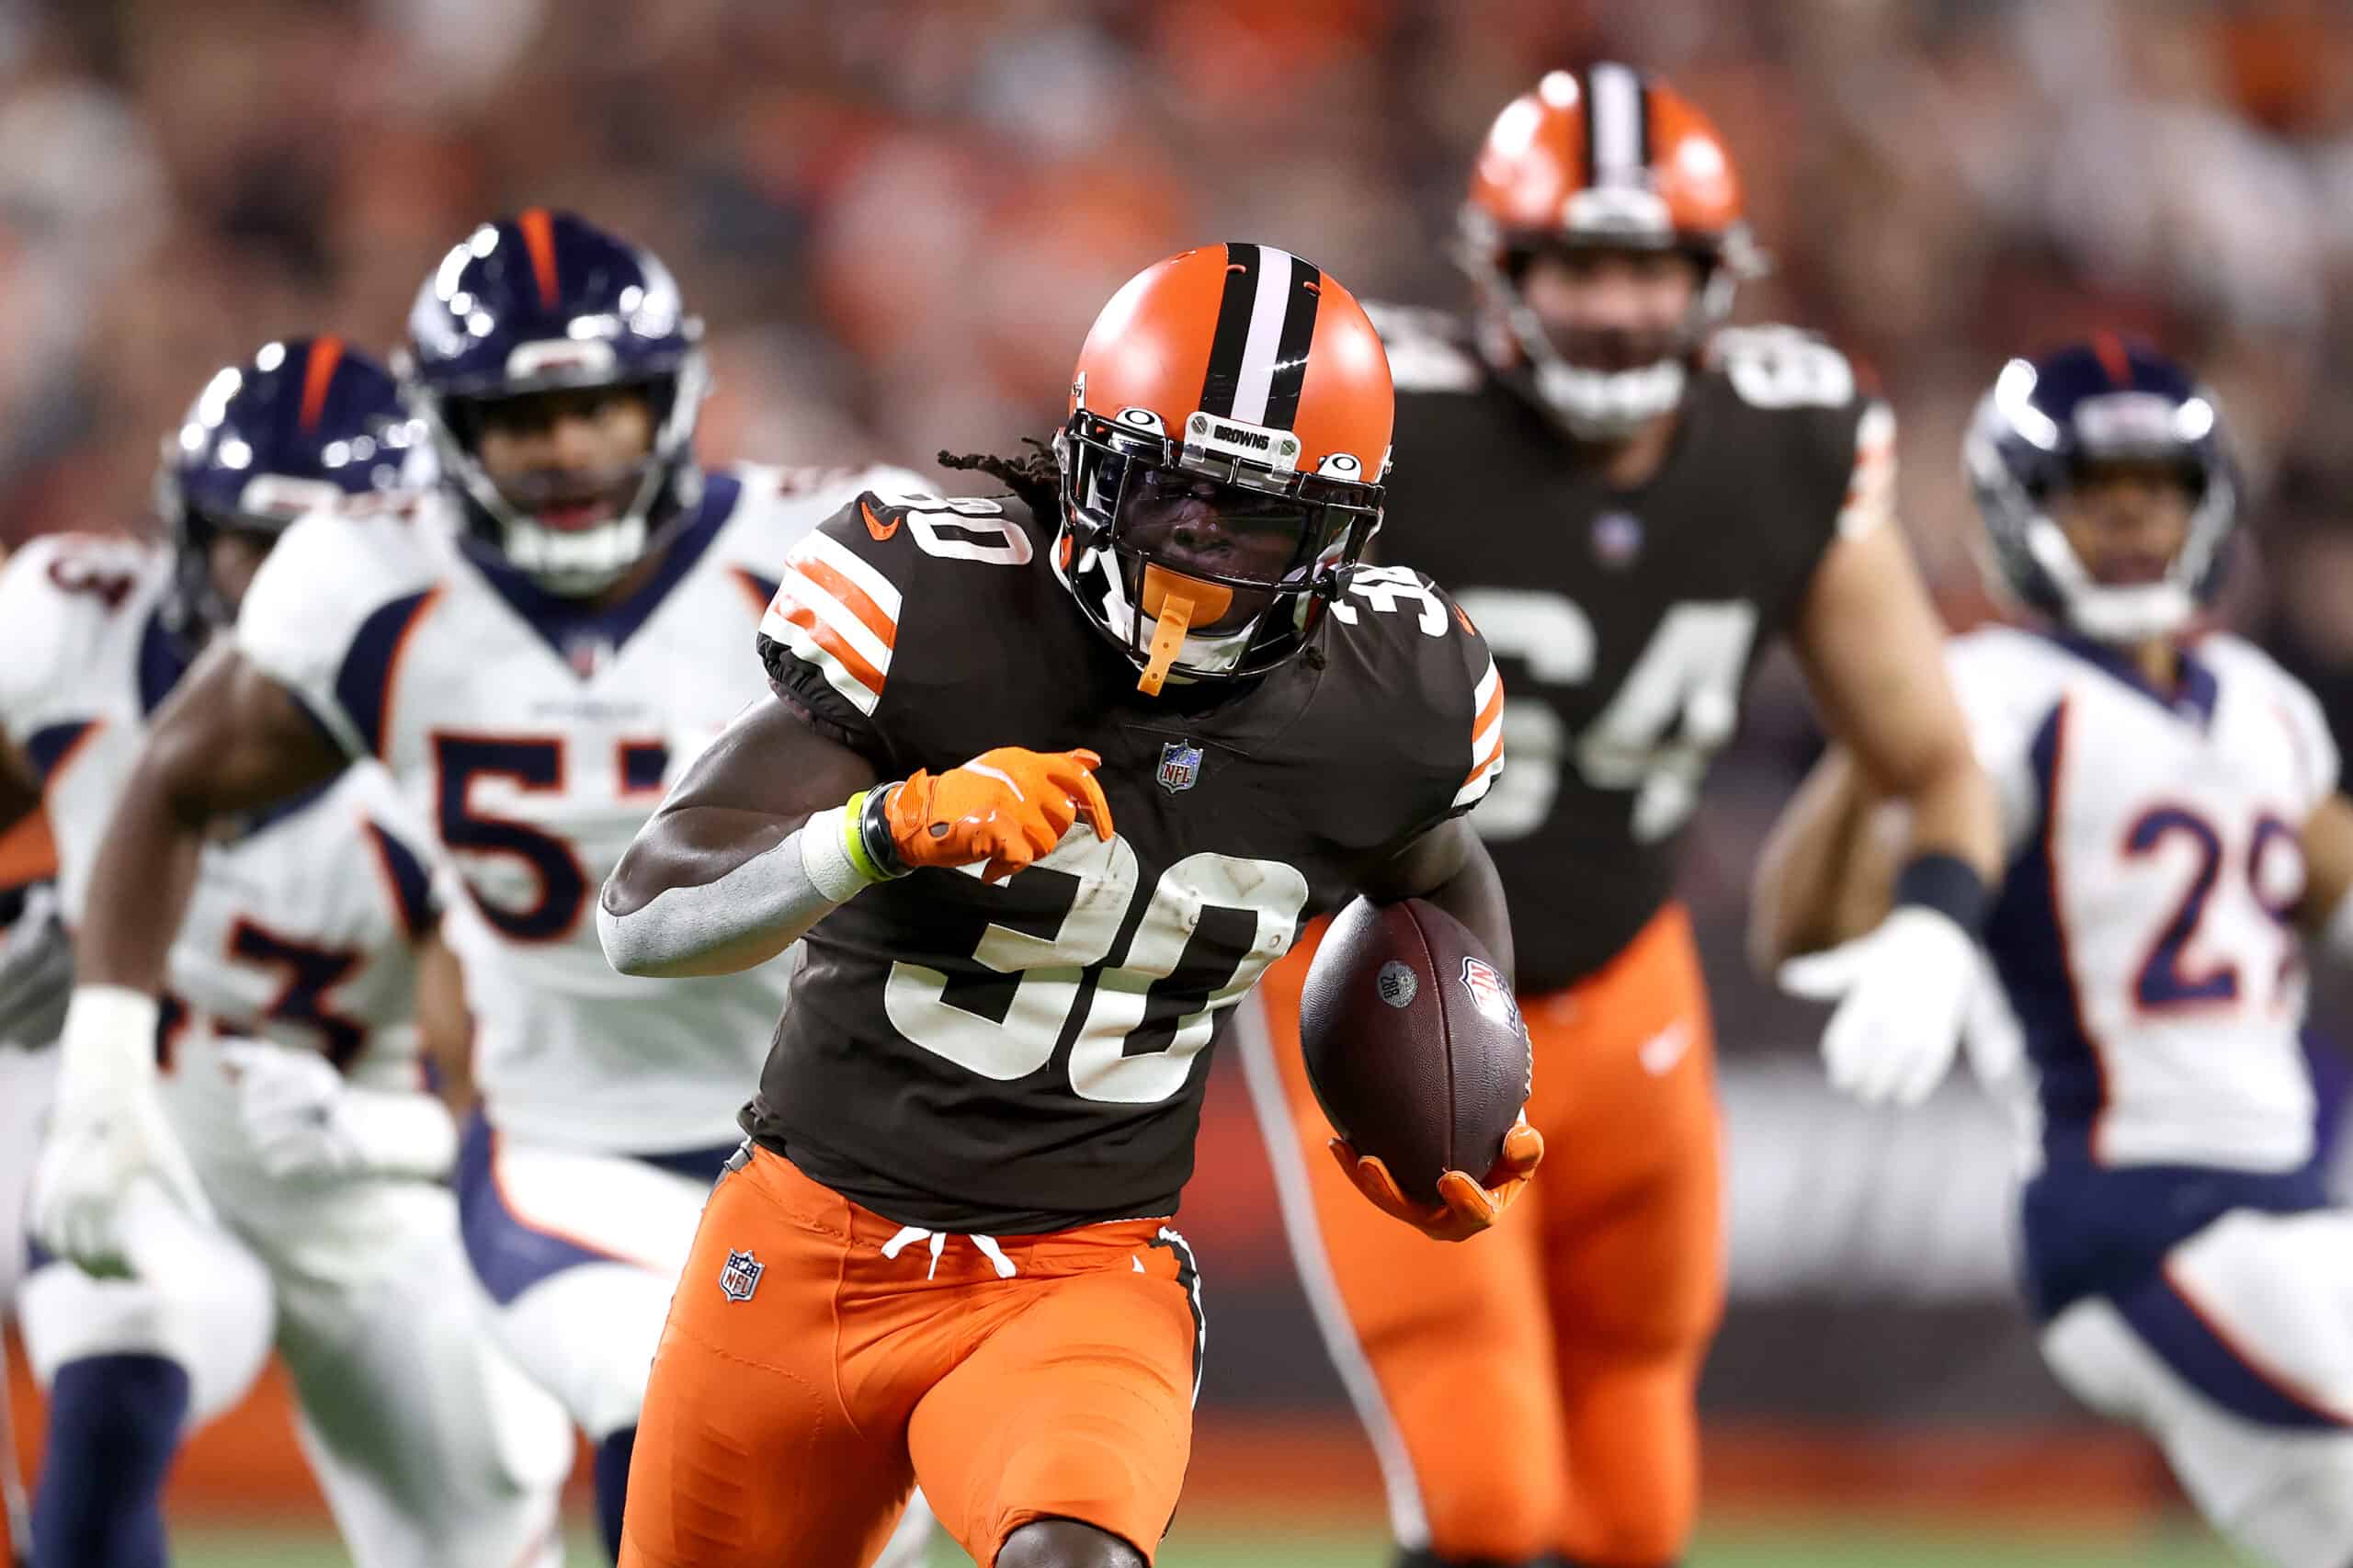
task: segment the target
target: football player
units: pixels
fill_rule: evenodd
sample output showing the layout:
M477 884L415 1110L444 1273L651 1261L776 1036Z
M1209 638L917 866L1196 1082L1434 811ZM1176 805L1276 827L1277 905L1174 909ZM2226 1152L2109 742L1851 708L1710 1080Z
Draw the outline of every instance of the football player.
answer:
M649 1388L622 1562L642 1568L780 1563L841 1568L865 1562L912 1477L972 1558L1006 1568L1106 1568L1149 1563L1178 1497L1204 1337L1193 1254L1168 1221L1189 1173L1210 1046L1302 920L1358 892L1439 899L1509 961L1499 885L1461 814L1489 790L1500 766L1500 686L1483 640L1426 576L1356 564L1381 515L1393 410L1391 377L1374 328L1337 279L1274 247L1233 243L1184 252L1142 272L1107 303L1080 352L1066 420L1046 458L967 460L1013 484L1009 499L857 499L793 551L758 642L774 689L691 768L607 885L598 917L615 963L633 972L688 974L763 964L806 933L806 954L744 1125L751 1137L708 1207ZM1541 1141L1522 1126L1494 1172L1447 1173L1438 1194L1404 1195L1375 1158L1349 1164L1391 1215L1456 1239L1490 1226L1534 1166Z
M790 543L856 489L904 487L911 475L701 469L689 449L706 376L699 333L670 274L652 255L570 214L532 210L476 228L426 278L409 319L404 388L438 454L440 487L411 506L310 516L291 528L252 584L230 649L192 676L189 696L163 718L121 799L92 883L70 1049L119 1050L150 1031L165 943L186 897L185 856L213 822L274 806L379 757L429 818L472 892L470 918L452 922L473 1016L481 1111L464 1130L455 1174L466 1247L499 1341L596 1442L600 1518L615 1540L637 1410L664 1312L710 1180L733 1146L731 1115L785 988L781 969L674 986L616 976L598 950L588 902L681 763L766 684L743 660ZM164 1154L129 1108L153 1097L146 1075L127 1072L85 1118L63 1118L61 1142L89 1145L71 1208L103 1214Z
M2339 790L2339 757L2313 695L2248 642L2200 627L2228 558L2236 494L2215 402L2177 366L2147 347L2103 336L2003 369L1972 421L1965 453L1995 581L2034 621L2032 629L1987 628L1949 643L1948 662L2000 804L2008 869L1988 922L1987 1061L2024 1068L1999 1075L2029 1134L2022 1199L2023 1278L2048 1365L2088 1405L2149 1431L2205 1516L2250 1558L2284 1568L2341 1568L2353 1559L2353 1214L2326 1207L2314 1155L2313 1089L2298 1040L2306 1001L2304 940L2353 957L2353 807ZM1834 747L1774 831L1756 907L1766 956L1818 949L1860 930L1886 901L1891 868L1881 792Z
M395 1568L560 1561L555 1494L572 1457L563 1415L481 1340L447 1174L458 1144L451 1115L423 1084L418 1007L421 975L439 957L431 839L373 767L232 824L179 863L193 895L163 935L168 991L158 1000L96 987L74 993L32 1204L40 1239L70 1261L37 1252L19 1302L27 1351L51 1396L31 1550L42 1563L157 1568L166 1560L159 1492L179 1439L244 1395L274 1342L294 1379L303 1447L358 1562ZM151 733L204 684L190 664L219 637L291 517L323 500L395 485L415 435L388 373L331 336L274 342L212 378L165 444L156 493L170 544L55 535L27 545L0 577L0 810L44 803L56 837L63 914L86 928L110 897L139 901L142 888L93 892L93 869L108 818ZM130 1118L153 1160L134 1178L85 1129L108 1117ZM102 1215L59 1200L83 1181L135 1179L119 1209Z
M1398 469L1381 548L1445 581L1492 643L1512 695L1504 714L1512 769L1474 818L1509 892L1522 1007L1538 1060L1531 1119L1559 1154L1537 1185L1533 1221L1445 1264L1413 1234L1370 1223L1320 1149L1330 1136L1294 1046L1302 957L1279 969L1265 991L1276 1051L1245 1052L1295 1245L1322 1326L1382 1460L1402 1563L1570 1563L1642 1568L1678 1559L1690 1529L1698 1484L1694 1384L1721 1309L1722 1210L1711 1030L1688 916L1672 897L1678 846L1711 759L1733 733L1748 673L1773 637L1789 636L1819 704L1884 787L1918 806L1904 905L1869 951L1839 1021L1872 1088L1910 1089L1912 1044L1950 1050L1971 968L1983 877L1994 869L1993 810L1937 659L1937 626L1892 517L1893 418L1836 351L1790 331L1719 331L1739 278L1756 265L1730 154L1711 123L1667 84L1608 63L1550 74L1495 119L1472 176L1461 242L1479 298L1466 327L1435 312L1380 312L1399 381Z

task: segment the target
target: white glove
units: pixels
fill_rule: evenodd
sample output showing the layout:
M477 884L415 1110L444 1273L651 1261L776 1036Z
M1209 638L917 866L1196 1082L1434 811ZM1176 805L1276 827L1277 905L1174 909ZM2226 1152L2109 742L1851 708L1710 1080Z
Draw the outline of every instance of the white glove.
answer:
M264 1172L274 1179L333 1180L369 1175L430 1179L445 1175L454 1162L457 1142L455 1124L442 1102L427 1093L378 1090L350 1085L333 1064L315 1052L256 1041L235 1041L221 1048L236 1083L240 1119L250 1149Z
M1823 1036L1822 1049L1833 1086L1868 1103L1918 1104L1943 1080L1954 1059L1980 979L1981 959L1977 944L1955 920L1922 904L1901 904L1870 933L1826 952L1789 960L1779 970L1779 984L1793 995L1838 1004Z
M156 1088L155 1045L159 1008L155 998L127 987L91 984L74 989L62 1033L58 1083L49 1128L35 1165L30 1207L31 1228L44 1247L97 1275L130 1271L119 1212L134 1184L145 1182L192 1218L210 1224L213 1211L164 1114Z

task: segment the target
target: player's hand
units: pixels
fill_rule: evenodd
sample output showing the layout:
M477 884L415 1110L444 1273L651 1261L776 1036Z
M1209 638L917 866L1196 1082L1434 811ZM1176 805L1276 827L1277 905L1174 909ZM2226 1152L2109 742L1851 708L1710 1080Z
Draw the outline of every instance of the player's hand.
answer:
M1900 905L1870 933L1830 950L1784 962L1777 976L1782 988L1794 995L1837 1004L1823 1038L1822 1050L1833 1086L1867 1103L1918 1104L1941 1082L1953 1062L1981 976L1982 961L1978 945L1956 921L1922 904Z
M1531 1179L1544 1153L1541 1134L1523 1120L1507 1131L1498 1158L1483 1183L1459 1170L1446 1171L1438 1181L1438 1203L1417 1202L1406 1197L1379 1156L1358 1155L1347 1140L1335 1137L1327 1145L1347 1177L1367 1199L1384 1212L1439 1241L1462 1242L1494 1226Z
M1102 840L1114 836L1109 807L1094 772L1102 763L1094 752L1036 753L1017 746L991 750L938 777L920 770L892 790L884 812L895 850L904 866L947 868L983 864L983 881L1001 881L1050 853L1074 822L1083 816Z
M33 1176L29 1219L34 1234L47 1249L98 1275L125 1273L129 1268L119 1221L124 1199L136 1184L146 1183L189 1216L210 1224L213 1212L164 1113L156 1089L155 1051L157 1005L153 998L120 986L84 985L74 992L63 1032L56 1097Z
M222 1052L235 1079L241 1125L253 1155L265 1173L275 1179L335 1180L362 1176L434 1177L444 1174L454 1160L456 1133L447 1109L430 1095L350 1086L335 1065L314 1052L255 1040L225 1044Z

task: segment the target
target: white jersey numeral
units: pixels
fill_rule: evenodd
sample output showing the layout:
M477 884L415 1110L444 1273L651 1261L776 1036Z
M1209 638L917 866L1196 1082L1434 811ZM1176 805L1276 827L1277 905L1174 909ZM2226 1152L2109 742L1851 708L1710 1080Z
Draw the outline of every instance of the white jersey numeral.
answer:
M1029 536L1006 517L1001 502L979 497L949 497L921 494L893 494L876 497L890 506L904 512L904 519L919 549L935 557L1016 566L1028 564L1033 553Z
M1798 330L1783 327L1727 329L1717 334L1711 346L1735 392L1753 406L1764 409L1842 406L1854 399L1857 388L1853 369L1847 358L1830 345Z
M1120 965L1102 969L1136 903L1140 878L1136 853L1121 837L1101 844L1088 835L1022 875L1061 876L1075 883L1071 907L1051 939L991 924L972 955L986 969L1021 976L1001 1022L992 1020L946 1001L947 973L904 960L894 963L885 987L885 1012L894 1028L909 1041L982 1076L1002 1082L1026 1077L1046 1067L1074 1011L1081 1015L1066 1070L1074 1094L1097 1103L1154 1104L1178 1094L1188 1079L1193 1059L1211 1040L1216 1015L1233 1006L1289 947L1309 893L1304 875L1287 864L1201 852L1173 864L1144 894L1142 919ZM1255 918L1254 935L1239 958L1213 960L1169 996L1180 1009L1157 1049L1136 1050L1154 986L1177 977L1205 912L1228 909Z
M1736 727L1739 687L1756 631L1756 607L1745 601L1677 604L1668 609L1616 694L1599 715L1573 740L1557 713L1537 695L1506 696L1504 745L1512 764L1471 821L1483 837L1498 842L1526 837L1542 826L1557 797L1561 767L1573 763L1590 788L1635 791L1631 832L1643 843L1670 835L1691 816L1709 762ZM1522 659L1537 685L1581 687L1594 676L1597 640L1590 616L1574 601L1548 590L1472 589L1459 597L1496 653Z
M1412 568L1398 566L1358 566L1347 574L1347 592L1366 600L1378 613L1395 613L1409 601L1416 608L1418 631L1434 638L1447 633L1447 618L1443 602ZM1344 624L1357 624L1358 608L1344 599L1332 604L1332 614Z

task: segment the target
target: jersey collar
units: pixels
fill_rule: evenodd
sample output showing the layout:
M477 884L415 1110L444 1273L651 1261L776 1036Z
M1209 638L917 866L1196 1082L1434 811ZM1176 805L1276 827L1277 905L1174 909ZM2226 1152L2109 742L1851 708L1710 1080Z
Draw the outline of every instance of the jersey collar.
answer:
M2210 727L2219 695L2219 682L2211 667L2186 646L2179 651L2180 675L2178 689L2169 696L2155 688L2133 662L2114 648L2071 632L2054 630L2042 632L2049 641L2097 668L2174 715L2204 729Z
M577 676L585 680L600 666L594 651L608 660L641 628L700 561L733 514L742 485L732 474L708 477L694 513L661 545L662 556L645 582L628 597L609 606L595 608L549 593L483 542L467 534L458 540L462 554L485 581Z

